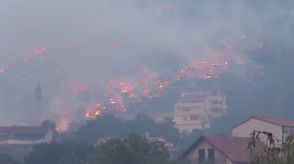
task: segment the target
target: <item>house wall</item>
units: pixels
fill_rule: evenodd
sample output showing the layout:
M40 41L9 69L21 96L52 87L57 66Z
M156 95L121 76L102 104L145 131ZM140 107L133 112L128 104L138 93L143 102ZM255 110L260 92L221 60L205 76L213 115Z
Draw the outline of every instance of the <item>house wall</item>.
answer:
M181 132L183 132L187 131L188 132L192 132L194 128L195 129L203 129L206 127L202 119L201 118L205 113L204 107L203 103L179 103L175 105L174 114L175 127ZM195 116L199 117L198 119L194 119L194 120L190 117Z
M208 158L208 149L211 149L209 148L215 149L215 164L232 164L232 162L228 159L212 145L208 142L205 140L201 140L203 141L189 153L186 158L187 159L192 162L190 163L193 164L199 164L199 162L198 153L200 149L205 149L205 154L207 160Z
M232 136L239 137L250 137L250 135L254 130L259 131L263 131L270 132L276 137L280 140L284 139L283 138L282 131L282 127L277 125L276 125L263 121L253 118L252 118L247 121L237 126L232 129ZM265 141L266 137L261 136L262 141Z
M208 97L208 103L207 107L209 111L208 114L209 116L214 118L219 117L223 115L228 111L228 107L226 101L226 97L223 95L219 95L215 96L212 96Z
M294 133L294 127L283 127L283 136L284 142L286 140L289 135L293 135Z
M234 164L230 159L226 158L226 163L224 164Z
M30 145L44 143L48 143L52 142L53 138L53 134L52 130L49 130L48 132L43 139L33 140L20 140L12 139L4 140L0 141L0 144L15 145Z
M196 98L195 101L185 102L180 101L175 104L174 111L174 115L175 127L182 133L189 133L193 131L195 129L205 129L210 127L210 122L209 120L223 115L227 112L228 108L226 102L226 97L223 95L219 93L217 94L213 94L209 92L206 93L202 93L207 96L203 100L199 101L198 102ZM196 92L192 93L189 92L185 93L186 92L182 93L181 97L186 96L190 96L201 95L201 93Z

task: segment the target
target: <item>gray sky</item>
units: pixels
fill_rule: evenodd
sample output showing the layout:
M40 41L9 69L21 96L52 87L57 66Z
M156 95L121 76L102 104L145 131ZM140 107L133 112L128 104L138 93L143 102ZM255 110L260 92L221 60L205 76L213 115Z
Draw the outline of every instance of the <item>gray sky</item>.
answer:
M77 97L68 97L68 88L83 84L93 89L91 92L98 96L100 89L106 87L108 79L118 79L122 77L126 77L135 81L141 78L141 70L147 67L155 74L174 75L179 66L187 64L190 60L203 58L209 50L219 50L221 46L227 43L241 43L245 40L254 46L265 38L286 40L290 39L288 33L293 25L293 10L289 7L291 2L280 3L273 1L230 1L174 0L49 0L0 0L0 68L4 68L5 72L0 75L0 124L6 124L37 123L44 119L58 120L64 117L70 117L77 120L80 116L80 111L71 114L63 113L63 105L68 104L75 106L85 106ZM46 48L45 52L38 56L30 58L26 63L20 62L22 58L31 54L37 48ZM36 87L39 83L42 87L42 102L36 102ZM241 52L243 57L252 62L249 56ZM280 20L285 16L285 21ZM95 100L92 94L91 99Z

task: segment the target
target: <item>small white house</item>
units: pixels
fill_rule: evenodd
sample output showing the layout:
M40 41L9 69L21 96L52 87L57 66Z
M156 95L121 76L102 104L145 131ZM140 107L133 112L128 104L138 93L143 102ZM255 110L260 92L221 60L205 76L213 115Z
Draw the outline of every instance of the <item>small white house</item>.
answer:
M237 137L225 136L216 136L210 135L208 136L203 136L198 139L182 154L180 158L190 161L191 164L201 164L205 163L222 164L250 164L252 150L248 146L249 141L250 143L250 138Z
M15 126L11 126L7 127L0 127L0 145L32 145L42 143L48 143L52 142L54 134L53 130L52 129L41 126Z
M264 131L272 133L279 141L285 141L285 140L288 136L294 132L294 120L287 120L276 117L260 116L251 116L250 118L238 124L232 128L232 136L237 137L250 137L250 134L254 131Z

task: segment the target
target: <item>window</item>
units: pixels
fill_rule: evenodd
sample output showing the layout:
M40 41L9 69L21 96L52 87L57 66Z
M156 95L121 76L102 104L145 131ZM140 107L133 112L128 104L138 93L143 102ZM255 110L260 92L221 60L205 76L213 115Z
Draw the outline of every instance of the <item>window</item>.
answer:
M43 134L39 133L17 133L15 134L14 135L14 139L21 140L30 140L41 139L45 136Z
M222 109L220 108L211 108L211 111L214 113L221 113L222 111Z
M187 116L183 116L183 120L186 121L188 120Z
M7 134L0 134L0 141L3 140L7 140L9 137L9 135Z
M218 104L218 101L216 100L212 100L212 104L215 104L213 105Z
M184 129L183 128L182 133L187 134L189 134L189 130L188 129Z
M214 163L215 159L215 150L211 148L209 149L208 150L208 160L210 163Z
M287 133L292 134L294 131L294 129L289 127L284 127L283 129L283 133Z
M190 116L191 120L199 120L199 115L192 115Z
M181 111L184 112L189 112L191 110L188 108L182 108Z
M205 159L205 149L199 149L198 154L199 162L200 164L204 163Z

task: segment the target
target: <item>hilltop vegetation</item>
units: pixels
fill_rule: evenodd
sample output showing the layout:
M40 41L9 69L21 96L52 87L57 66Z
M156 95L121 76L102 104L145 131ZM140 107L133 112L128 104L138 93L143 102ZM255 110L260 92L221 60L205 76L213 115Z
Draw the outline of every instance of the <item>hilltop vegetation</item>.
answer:
M95 146L80 142L77 141L73 142L63 141L59 143L42 144L34 146L32 151L25 159L25 164L70 164L68 163L77 164L94 164L98 163L109 164L159 164L157 163L166 164L179 164L183 162L171 159L167 149L162 145L164 144L158 142L150 143L143 137L134 133L130 133L127 138L121 139L112 139L100 144Z

